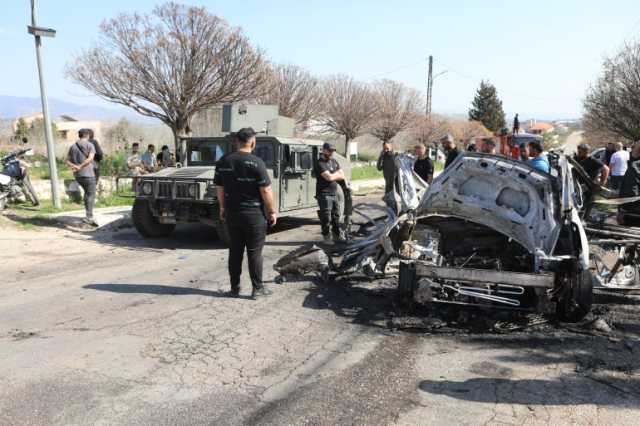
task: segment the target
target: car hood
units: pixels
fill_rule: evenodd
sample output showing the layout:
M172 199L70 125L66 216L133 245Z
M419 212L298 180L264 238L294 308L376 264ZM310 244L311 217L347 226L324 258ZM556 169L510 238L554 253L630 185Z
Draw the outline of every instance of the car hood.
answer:
M155 173L144 175L143 179L151 178L166 179L187 179L210 180L214 179L215 170L215 166L207 166L205 167L188 167L176 168L172 167L163 169Z
M559 220L560 213L557 198L554 194L554 177L538 171L524 163L510 158L474 153L463 153L442 173L437 177L421 199L420 204L416 211L418 218L437 215L457 217L489 227L515 240L532 253L542 252L547 255L552 253L560 231Z

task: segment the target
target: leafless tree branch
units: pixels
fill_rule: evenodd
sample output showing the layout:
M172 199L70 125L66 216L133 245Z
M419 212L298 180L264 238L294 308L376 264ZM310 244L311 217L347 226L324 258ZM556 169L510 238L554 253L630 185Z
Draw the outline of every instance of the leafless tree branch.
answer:
M230 27L225 20L211 14L201 7L190 7L169 2L155 8L149 15L123 14L114 19L103 22L100 28L100 39L94 47L80 53L67 68L66 73L70 79L107 100L130 107L141 114L159 119L169 126L177 139L185 134L191 119L196 112L216 104L233 102L261 95L267 78L267 65L262 52L251 45L241 30Z
M345 137L345 146L344 153L347 153L349 141L355 138L362 133L366 126L370 124L377 111L377 106L373 92L369 86L350 77L343 75L336 75L328 78L323 82L322 87L324 110L320 122L329 130Z

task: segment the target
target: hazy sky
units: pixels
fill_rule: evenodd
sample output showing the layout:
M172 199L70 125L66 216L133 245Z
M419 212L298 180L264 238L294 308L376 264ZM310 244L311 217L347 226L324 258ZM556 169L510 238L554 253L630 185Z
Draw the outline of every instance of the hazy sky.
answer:
M364 0L281 1L249 0L235 1L203 0L183 2L206 6L211 12L227 19L232 25L242 27L253 43L264 49L273 60L298 64L318 74L346 73L368 82L381 77L396 79L422 91L426 85L427 56L431 53L435 59L435 72L449 71L436 79L433 100L434 112L465 113L481 78L488 79L496 85L507 112L542 118L578 117L581 113L581 101L588 86L598 75L603 57L640 33L640 4L635 0L490 1ZM39 0L39 24L58 29L56 39L45 39L45 68L50 96L78 103L102 104L99 99L63 78L63 68L72 56L97 38L97 27L102 20L127 11L150 11L158 0ZM25 30L30 19L29 0L2 0L0 19L0 51L3 57L0 85L0 95L39 96L33 39Z

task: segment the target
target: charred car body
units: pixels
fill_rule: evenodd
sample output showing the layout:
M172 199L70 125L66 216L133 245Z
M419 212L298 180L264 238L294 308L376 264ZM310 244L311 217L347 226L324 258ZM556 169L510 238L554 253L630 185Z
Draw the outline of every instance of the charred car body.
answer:
M225 243L229 243L225 225L219 219L219 207L214 183L215 165L220 158L234 149L230 137L204 137L202 138L187 138L182 141L186 146L186 160L182 167L164 169L156 173L140 176L136 182L136 198L132 212L133 222L139 233L146 237L164 237L169 235L179 223L199 222L215 227L218 236ZM254 153L264 161L271 179L275 202L280 215L292 216L318 207L314 197L316 180L313 169L323 141L308 140L270 136L258 136ZM335 156L350 177L349 162L343 157Z
M584 171L566 155L550 155L552 169L550 175L539 171L520 161L506 157L465 152L420 194L420 183L411 173L411 160L407 155L397 158L402 212L397 218L390 209L376 219L372 218L374 209L386 210L378 206L354 206L354 213L366 218L359 233L345 245L327 249L329 264L325 272L330 275L362 273L372 276L383 274L390 258L400 258L398 289L405 302L434 302L546 312L554 308L561 320L578 321L590 311L594 285L618 289L627 289L637 285L638 264L635 247L640 241L640 232L621 240L623 232L614 226L585 220L593 203L598 198L616 197L613 193L584 180ZM619 260L613 268L596 267L597 257L590 252L593 245L617 250ZM298 257L313 256L313 250L301 250ZM604 200L611 205L620 200ZM606 238L592 239L598 233Z

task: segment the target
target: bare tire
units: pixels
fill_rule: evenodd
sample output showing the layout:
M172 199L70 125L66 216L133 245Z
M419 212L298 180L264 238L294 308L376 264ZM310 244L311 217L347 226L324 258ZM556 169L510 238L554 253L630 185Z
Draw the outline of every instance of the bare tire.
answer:
M175 224L161 224L153 215L147 200L136 199L132 209L132 220L138 232L143 236L149 238L160 238L169 236L175 228Z
M226 222L223 222L218 220L217 222L216 220L215 227L216 233L220 242L226 247L230 247L230 238Z
M31 202L34 206L38 206L39 204L39 200L37 196L36 192L28 176L25 176L25 177L22 184L22 188L25 195L25 198Z
M590 312L593 300L593 277L590 271L586 270L580 272L569 279L569 286L563 296L558 302L556 308L556 313L561 321L570 322L577 322L581 320Z

